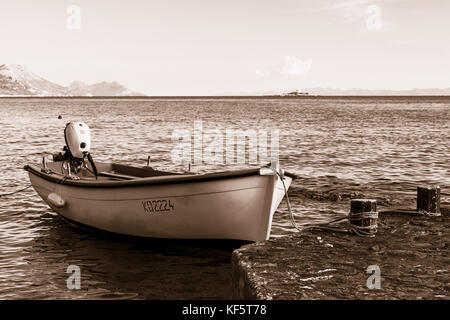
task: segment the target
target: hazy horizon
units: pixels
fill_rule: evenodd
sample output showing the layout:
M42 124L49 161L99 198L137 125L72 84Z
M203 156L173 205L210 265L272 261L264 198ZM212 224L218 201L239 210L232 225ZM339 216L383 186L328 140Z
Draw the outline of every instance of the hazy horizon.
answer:
M329 1L260 0L228 1L150 1L130 0L126 4L101 0L94 3L84 0L66 1L46 0L33 3L20 0L0 4L0 34L2 38L0 64L20 64L52 82L65 86L76 80L88 83L116 81L135 91L150 95L178 95L185 96L272 92L287 90L294 88L322 88L401 90L420 88L450 88L450 44L448 40L450 1L440 0L431 2L412 0L371 1L359 0ZM77 12L71 5L80 10L78 30Z

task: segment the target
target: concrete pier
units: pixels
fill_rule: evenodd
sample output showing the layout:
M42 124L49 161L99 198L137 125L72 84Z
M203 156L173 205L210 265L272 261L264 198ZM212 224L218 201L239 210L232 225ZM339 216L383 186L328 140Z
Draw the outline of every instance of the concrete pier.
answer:
M312 230L299 233L294 231L292 235L284 237L247 245L233 252L232 265L233 298L238 299L450 299L450 269L447 261L450 256L450 223L449 210L441 207L442 217L427 217L411 212L379 212L378 231L375 237L371 238L327 231ZM379 288L374 287L378 280Z

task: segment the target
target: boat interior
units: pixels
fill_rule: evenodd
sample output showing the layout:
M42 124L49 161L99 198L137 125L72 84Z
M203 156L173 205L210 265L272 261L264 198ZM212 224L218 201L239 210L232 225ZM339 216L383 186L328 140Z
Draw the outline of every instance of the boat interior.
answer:
M98 174L98 180L107 180L111 181L124 180L133 180L143 178L166 176L184 175L181 173L167 172L154 169L150 166L136 167L112 163L96 163ZM53 162L50 162L43 165L42 171L48 171L48 173L52 173L64 175L68 175L69 174L67 162L63 161L57 161ZM91 180L92 179L96 179L91 164L85 164L87 165L80 168L76 173L72 169L69 173L73 176L77 176L81 179Z
M63 184L106 187L157 184L193 182L211 180L235 178L261 174L261 168L252 168L240 170L198 174L189 172L179 173L156 170L149 166L149 159L146 166L142 167L136 167L114 163L110 163L94 162L90 153L90 131L86 124L79 122L71 122L66 125L64 132L66 144L63 149L64 153L54 154L52 162L47 162L45 155L41 165L27 165L23 168L32 174L53 182ZM269 171L269 175L274 175L273 169ZM286 175L294 176L286 172Z

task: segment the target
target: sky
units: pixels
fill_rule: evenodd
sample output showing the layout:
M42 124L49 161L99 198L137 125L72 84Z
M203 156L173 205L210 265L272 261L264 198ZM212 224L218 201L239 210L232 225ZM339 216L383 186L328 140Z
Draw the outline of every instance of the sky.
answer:
M21 64L48 80L63 85L68 85L75 80L91 83L103 81L118 81L133 90L150 95L208 95L282 92L286 90L318 87L376 89L450 88L450 0L344 0L340 1L324 0L130 0L126 1L82 0L1 0L0 5L0 64Z

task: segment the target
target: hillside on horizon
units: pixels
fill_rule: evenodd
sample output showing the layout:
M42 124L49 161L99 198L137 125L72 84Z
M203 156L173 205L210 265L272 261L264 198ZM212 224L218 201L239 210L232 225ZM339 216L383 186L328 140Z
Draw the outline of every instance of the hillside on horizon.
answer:
M315 88L295 89L271 91L247 92L228 92L222 95L237 96L297 96L292 93L299 92L298 96L372 96L450 96L450 88L417 88L406 90L373 89L357 89L359 88L349 89L332 88L322 87L313 87Z
M148 96L132 90L115 81L109 82L101 82L89 84L77 80L72 82L69 86L62 86L47 80L31 71L22 65L16 64L7 65L3 63L0 67L0 97L80 97L129 96ZM408 90L370 89L347 89L320 87L313 87L315 88L276 90L278 91L242 92L229 92L221 94L216 94L212 96L284 96L291 92L299 91L306 93L311 96L419 96L450 96L450 88L416 88ZM180 96L176 94L172 96Z
M22 65L14 64L9 65L3 64L0 67L0 96L12 97L17 96L59 96L57 97L72 96L145 96L144 94L132 91L119 83L115 81L111 82L102 82L91 84L87 84L80 81L75 81L67 87L56 84L47 80L32 72Z
M305 89L309 94L316 95L346 96L429 96L443 96L450 95L450 88L417 88L405 90L374 89L357 89L359 88L350 89L324 88L308 88L310 89Z

